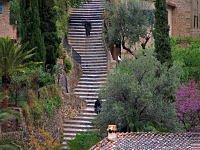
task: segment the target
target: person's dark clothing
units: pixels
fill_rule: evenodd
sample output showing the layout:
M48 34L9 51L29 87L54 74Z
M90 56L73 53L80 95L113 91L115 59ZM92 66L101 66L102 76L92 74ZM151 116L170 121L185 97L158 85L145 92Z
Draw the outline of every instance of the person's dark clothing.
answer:
M92 27L91 28L91 23L87 21L86 22L85 20L84 25L86 32L86 36L90 36L91 29Z
M95 107L95 111L98 115L100 113L101 109L101 103L99 99L98 98L95 102L94 109Z

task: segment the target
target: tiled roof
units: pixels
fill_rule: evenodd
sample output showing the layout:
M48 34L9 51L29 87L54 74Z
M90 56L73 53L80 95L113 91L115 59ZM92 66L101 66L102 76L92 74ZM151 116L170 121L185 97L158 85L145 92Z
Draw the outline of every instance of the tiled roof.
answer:
M133 132L129 133L117 133L118 137L116 141L110 141L106 138L101 141L91 148L90 150L192 150L192 146L190 145L195 145L195 150L200 150L200 133L156 133L136 132Z

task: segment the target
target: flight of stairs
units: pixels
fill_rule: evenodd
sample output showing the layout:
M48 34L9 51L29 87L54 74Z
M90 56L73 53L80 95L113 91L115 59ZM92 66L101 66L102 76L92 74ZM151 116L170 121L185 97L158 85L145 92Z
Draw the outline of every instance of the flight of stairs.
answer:
M74 90L74 93L80 96L87 103L87 107L83 110L81 112L78 116L69 120L64 120L63 128L64 134L63 149L67 149L67 140L73 139L78 132L83 131L94 130L91 120L95 118L97 114L94 111L94 104L97 99L99 90L106 79L107 73L107 58L105 50L103 44L102 40L102 36L103 24L102 15L104 11L102 4L105 1L99 0L89 0L89 2L84 4L80 7L73 10L70 16L69 31L68 36L70 40L72 48L81 56L81 65L83 73L77 86ZM85 33L85 29L83 23L86 20L91 22L92 28L91 32L90 37L86 37Z

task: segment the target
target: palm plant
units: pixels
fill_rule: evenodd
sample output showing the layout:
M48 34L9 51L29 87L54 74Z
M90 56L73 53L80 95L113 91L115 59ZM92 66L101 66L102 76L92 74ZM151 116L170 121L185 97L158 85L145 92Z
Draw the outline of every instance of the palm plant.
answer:
M4 92L7 91L8 91L10 85L11 79L11 75L15 72L20 71L28 64L28 60L34 55L33 53L33 49L31 50L25 50L25 48L20 46L19 44L14 43L11 39L7 38L0 38L0 75L2 79L2 88Z

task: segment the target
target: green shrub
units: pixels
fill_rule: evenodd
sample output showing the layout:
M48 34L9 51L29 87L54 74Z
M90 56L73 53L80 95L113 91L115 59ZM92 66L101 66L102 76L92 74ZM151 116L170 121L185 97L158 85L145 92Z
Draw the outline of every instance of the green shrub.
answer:
M179 38L177 39L173 39L172 42L172 57L174 62L180 64L182 67L184 71L183 77L182 78L182 82L185 82L191 79L198 81L200 80L200 44L200 40L196 39L186 38ZM179 46L182 44L186 46L185 47L181 46L183 47Z
M156 59L154 54L152 54L151 50L147 50L145 54L137 55L137 59L131 61L124 59L108 76L106 83L100 92L100 99L106 99L106 101L102 103L103 110L97 117L94 121L96 128L100 129L102 135L104 135L106 126L109 124L117 124L119 132L153 131L158 130L162 128L166 128L170 131L174 131L179 129L178 119L176 117L176 111L174 102L175 98L175 91L180 83L180 79L181 69L178 65L174 65L169 68L164 64L162 64Z
M98 132L82 132L79 134L77 134L75 139L68 142L69 145L69 149L72 150L87 150L89 149L94 145L101 140L99 136L98 138Z
M39 68L38 71L39 77L37 82L40 88L41 87L48 85L54 84L55 80L54 82L54 78L50 73L46 72L41 68Z
M70 60L68 59L66 59L65 62L66 71L69 72L70 72L70 71L72 68L72 64Z
M31 114L34 120L36 121L40 119L41 119L41 115L43 114L43 109L41 103L35 102L33 107L31 111Z
M61 101L60 97L55 97L53 98L49 98L51 99L44 98L43 101L43 105L45 112L49 115L53 115L53 114L58 107L61 106L62 101Z
M7 137L5 138L0 139L0 150L18 150L20 149L16 146L18 146L15 142L17 141L14 141L11 139Z

